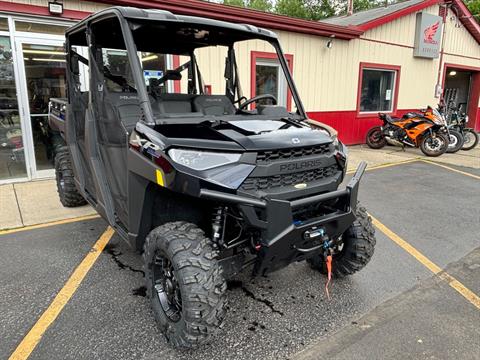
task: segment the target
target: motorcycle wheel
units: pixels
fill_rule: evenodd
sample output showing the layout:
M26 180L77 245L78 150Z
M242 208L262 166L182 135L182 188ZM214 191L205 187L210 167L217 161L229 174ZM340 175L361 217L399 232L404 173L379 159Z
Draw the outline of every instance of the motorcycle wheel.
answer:
M479 135L472 129L467 129L463 131L464 143L462 147L462 150L470 150L474 148L477 145L479 141Z
M447 148L448 148L449 140L447 136L443 134L438 134L434 137L430 134L426 134L421 141L420 146L421 151L426 155L430 157L436 157L441 155L446 152Z
M448 147L446 151L448 153L454 153L458 151L462 148L464 141L464 137L461 132L458 131L450 128L449 133L449 143Z
M386 140L382 132L381 127L376 126L378 127L374 127L367 132L366 139L366 143L370 148L374 149L378 149L383 148L386 144Z

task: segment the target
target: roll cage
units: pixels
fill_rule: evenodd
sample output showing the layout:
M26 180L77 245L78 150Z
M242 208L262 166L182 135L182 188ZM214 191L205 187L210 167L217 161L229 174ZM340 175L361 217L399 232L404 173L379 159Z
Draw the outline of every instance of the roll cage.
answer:
M226 60L225 73L226 84L225 95L235 104L246 100L242 93L238 78L238 69L233 46L237 41L255 39L268 41L274 48L292 96L297 106L296 117L306 119L306 114L291 75L276 34L268 30L245 24L233 24L205 18L175 15L167 11L157 10L147 10L124 7L112 7L94 14L68 29L66 35L67 62L69 71L69 95L78 82L78 63L91 64L96 55L92 52L100 42L112 47L123 48L127 51L134 86L126 85L135 88L142 114L140 122L149 126L155 126L157 122L149 99L149 95L137 51L162 51L169 54L189 56L191 61L181 66L188 67L188 92L192 94L203 94L203 83L193 51L202 47L222 45L228 47L228 55ZM90 71L89 83L91 89L102 85L94 72ZM89 47L89 60L74 50L75 45ZM120 33L111 33L107 23L113 19L118 21ZM164 35L156 44L151 42L152 31L160 32ZM104 77L117 82L122 81L104 73ZM202 31L209 32L209 37L198 36Z
M220 119L236 116L233 103L242 101L235 56L234 43L244 40L264 40L270 43L278 54L278 59L293 98L297 106L296 115L286 112L276 117L289 117L291 121L304 120L306 116L276 35L269 31L248 25L232 24L209 19L174 15L167 11L147 10L119 7L113 7L92 15L67 30L66 35L67 69L67 121L65 125L65 135L74 167L76 185L82 194L117 231L122 237L138 243L146 236L141 232L150 227L141 222L148 218L138 209L153 208L152 199L146 196L129 196L130 192L139 195L139 187L145 191L148 184L130 171L132 166L141 166L145 159L128 160L132 155L128 150L129 137L135 130L145 135L162 149L166 149L173 140L187 147L195 147L202 143L200 139L174 139L163 135L155 129L166 121L196 124L200 121L218 121L219 117L191 113L197 117L177 119L175 111L167 111L169 119L159 118L158 106L174 102L177 108L185 105L188 101L163 101L152 101L152 94L147 88L139 52L154 52L191 57L189 61L172 70L174 80L176 71L188 70L188 94L171 94L180 97L187 98L192 102L201 97L203 86L194 55L194 50L209 46L225 46L228 50L224 77L226 81L225 94L217 96L228 100L231 112ZM105 69L104 49L120 49L128 60L129 81ZM231 151L241 151L240 145L230 141L208 140L208 146ZM81 66L88 66L88 92L81 82ZM110 91L107 85L109 80L122 91ZM257 120L270 119L272 115L254 115Z

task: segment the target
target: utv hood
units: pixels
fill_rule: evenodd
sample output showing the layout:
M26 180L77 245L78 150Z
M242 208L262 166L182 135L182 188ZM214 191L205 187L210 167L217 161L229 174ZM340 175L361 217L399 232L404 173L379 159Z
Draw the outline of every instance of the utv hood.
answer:
M229 143L232 145L232 150L242 148L248 151L266 150L310 146L324 144L332 142L332 139L326 130L312 128L305 126L296 125L286 120L274 120L244 119L238 120L222 121L216 124L211 123L206 121L199 124L169 124L156 126L156 130L169 139L172 145L186 145L187 141L190 146L196 141L199 148L208 147L209 142L216 146L222 144L221 148L227 148Z

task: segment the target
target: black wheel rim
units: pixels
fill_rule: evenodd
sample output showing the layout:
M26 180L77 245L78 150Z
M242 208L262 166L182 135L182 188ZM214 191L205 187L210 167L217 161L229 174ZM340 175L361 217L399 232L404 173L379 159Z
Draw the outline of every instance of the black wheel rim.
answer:
M370 142L375 144L381 142L382 138L382 134L380 130L376 130L371 133L369 137Z
M465 133L464 134L464 143L465 145L469 145L474 142L474 135L472 133L468 132L467 132Z
M164 312L168 319L174 322L178 322L181 318L182 306L182 301L179 284L175 275L175 271L170 260L160 254L157 253L154 259L153 270L153 295L157 297Z
M441 149L444 145L444 140L439 137L432 138L434 137L429 137L426 142L426 145L427 149L433 152L436 152L441 150Z

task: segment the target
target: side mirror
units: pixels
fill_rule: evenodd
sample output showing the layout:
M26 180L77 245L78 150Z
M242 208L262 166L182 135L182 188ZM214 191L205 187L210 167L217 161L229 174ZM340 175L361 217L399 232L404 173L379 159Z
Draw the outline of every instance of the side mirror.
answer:
M167 70L165 76L164 75L165 80L172 80L177 81L182 79L182 76L180 72L179 71L171 70Z

